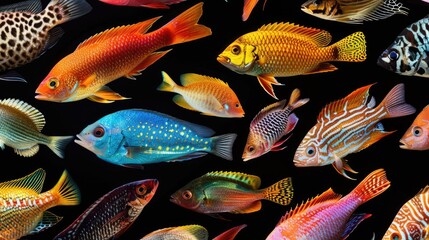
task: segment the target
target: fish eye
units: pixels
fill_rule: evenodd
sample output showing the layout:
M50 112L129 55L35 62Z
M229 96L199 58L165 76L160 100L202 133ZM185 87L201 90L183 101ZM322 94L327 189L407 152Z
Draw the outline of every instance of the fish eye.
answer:
M241 53L241 49L238 45L234 45L231 50L231 52L235 55L237 55Z
M188 200L192 198L192 192L188 190L186 190L186 191L182 193L182 197L186 200Z
M394 240L399 240L400 238L399 234L397 233L392 233L391 236L391 238L389 239Z
M138 195L142 195L146 194L147 190L146 186L142 185L136 187L136 192Z
M422 135L422 131L421 127L417 126L415 126L412 130L413 135L417 137L420 137Z
M240 106L239 102L238 104L237 102L235 105L236 108L239 108Z
M399 54L394 50L393 49L390 53L389 51L389 56L388 54L389 59L393 60L397 60L399 58Z
M307 156L311 157L315 155L315 151L314 147L308 147L306 150L306 152Z
M248 146L247 150L250 152L253 152L255 150L254 146Z
M94 129L93 134L95 137L99 138L104 136L104 132L105 134L104 128L100 127L98 127Z
M50 79L49 79L48 83L48 87L51 89L56 89L59 85L59 80L56 78L52 78Z

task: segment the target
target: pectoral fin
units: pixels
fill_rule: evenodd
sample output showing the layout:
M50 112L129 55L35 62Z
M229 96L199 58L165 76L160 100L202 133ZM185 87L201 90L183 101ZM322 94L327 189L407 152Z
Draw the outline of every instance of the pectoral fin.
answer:
M335 155L336 154L331 151L331 153L333 156L335 160L334 161L332 164L334 168L338 173L351 180L356 180L356 179L349 177L344 170L357 174L359 172L354 171L347 163L347 160L344 160Z
M281 147L290 137L291 135L288 136L288 137L283 140L276 142L272 147L270 151L279 151L283 150L288 146Z
M274 76L267 74L261 74L263 75L258 75L257 78L260 84L267 93L271 96L276 99L278 99L275 94L272 85L284 85L280 83L274 78Z
M179 95L175 95L173 98L173 102L174 102L181 107L189 110L196 111L191 105L189 105L183 97L184 96Z
M97 76L94 72L93 74L92 74L88 77L80 84L82 87L86 87L90 85L92 84L90 83L93 83Z
M155 52L146 57L142 62L133 69L127 74L124 76L130 79L135 80L135 78L134 76L140 75L142 71L151 65L162 57L170 51L172 50L170 49L168 50L159 52Z
M123 100L130 99L125 97L124 97L110 89L109 87L105 86L103 86L103 87L91 96L87 98L90 99L90 100L101 103L109 103L113 102L117 100Z

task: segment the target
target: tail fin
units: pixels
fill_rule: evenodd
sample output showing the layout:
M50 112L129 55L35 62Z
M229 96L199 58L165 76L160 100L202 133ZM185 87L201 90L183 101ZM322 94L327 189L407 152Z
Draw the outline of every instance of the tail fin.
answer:
M64 158L64 150L68 143L72 141L74 137L72 136L51 136L50 138L50 142L47 146L58 156L61 158Z
M214 238L212 239L215 240L231 240L235 239L236 235L244 228L248 226L245 224L241 224L241 225L234 227L226 231Z
M385 97L380 105L385 107L387 112L388 113L387 118L391 118L404 116L413 114L416 110L414 107L406 103L405 101L404 84L400 83L402 84L397 84Z
M363 32L355 32L332 45L336 48L337 55L335 61L357 62L361 62L365 60L367 56L366 53L366 44L365 37Z
M53 13L56 17L58 20L57 24L63 23L79 17L84 15L90 12L92 9L91 5L90 5L84 0L52 0L45 9L47 13ZM60 10L57 14L55 6L56 7L60 7ZM49 7L55 7L51 10L47 10L51 8Z
M245 0L244 3L242 17L242 21L247 21L247 20L249 17L256 4L257 4L259 0Z
M390 187L390 182L387 178L386 173L384 169L377 169L371 173L364 179L355 188L349 195L353 195L355 197L359 198L362 204L369 200L377 196L382 193Z
M231 134L226 134L218 136L212 137L213 145L211 153L212 153L218 156L227 160L232 160L233 158L232 150L233 144L237 136L238 135L233 133Z
M50 191L51 193L60 195L59 196L58 206L59 205L77 205L80 203L81 195L80 197L80 192L77 186L71 178L66 170L65 170L60 178L58 182Z
M174 89L177 85L166 72L162 71L163 81L158 87L157 90L170 92L174 92Z
M291 94L288 105L292 110L302 106L302 105L306 104L309 100L309 98L307 98L299 100L300 94L300 90L296 88L296 90L295 88Z
M294 195L292 183L292 179L289 177L281 180L270 186L265 189L264 190L265 196L264 198L271 201L282 205L289 205Z
M168 29L171 33L171 41L170 45L182 43L195 40L201 38L208 36L212 34L211 29L203 25L199 25L198 21L202 15L203 9L202 11L203 2L200 2L179 15L164 26L162 28Z

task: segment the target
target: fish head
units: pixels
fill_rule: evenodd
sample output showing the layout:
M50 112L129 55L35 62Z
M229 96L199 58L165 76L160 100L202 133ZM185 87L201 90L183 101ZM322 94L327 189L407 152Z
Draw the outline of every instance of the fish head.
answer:
M296 167L300 167L321 166L326 164L326 158L322 157L327 155L323 153L323 152L321 147L320 147L318 142L311 134L307 134L302 141L298 147L295 153L293 161Z
M323 19L328 19L333 15L338 14L338 12L333 10L337 4L335 0L308 0L301 5L301 10L306 13Z
M56 102L67 102L72 101L72 97L76 92L79 83L78 79L71 75L67 74L67 76L60 74L53 74L51 73L40 83L35 92L37 95L34 97L39 100L49 101Z
M377 64L386 70L394 72L401 75L411 76L416 75L427 75L424 65L427 65L427 63L421 60L426 56L426 53L422 52L418 47L404 43L402 39L398 39L390 46L385 50L382 53L377 60Z
M429 105L427 105L418 115L399 141L401 143L400 148L404 149L413 150L429 150Z
M227 96L225 100L222 104L224 110L227 117L235 117L239 118L244 117L244 113L245 113L239 100L238 101L238 97L234 95L235 96Z
M170 201L182 207L193 211L200 212L201 212L204 204L204 201L208 201L208 197L204 194L203 186L201 186L194 181L193 181L178 190L170 196Z
M155 194L157 190L159 183L160 182L156 179L144 179L146 180L137 181L133 184L135 196L135 203L134 205L144 206L148 204Z
M251 130L248 137L247 141L242 154L243 161L247 161L258 157L268 152L269 150L268 144L267 140L262 137L258 134Z
M226 67L240 74L249 73L253 70L253 67L258 58L257 54L255 53L256 47L250 44L242 42L239 37L239 39L235 41L231 44L217 57L217 61Z

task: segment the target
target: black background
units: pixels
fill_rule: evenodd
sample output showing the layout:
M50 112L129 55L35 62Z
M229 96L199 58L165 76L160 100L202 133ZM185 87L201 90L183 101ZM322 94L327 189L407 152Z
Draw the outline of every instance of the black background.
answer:
M63 170L67 169L80 188L83 202L77 206L58 206L49 210L65 219L45 232L23 238L28 239L51 239L70 224L91 204L104 194L123 184L140 179L155 178L160 181L158 191L133 225L120 239L138 239L151 232L161 228L191 224L199 224L207 228L211 239L233 226L248 224L235 239L265 239L286 211L332 187L334 191L344 195L348 193L366 176L375 169L384 168L392 185L387 191L359 207L357 213L370 213L374 215L358 226L348 239L370 239L375 232L377 239L381 239L400 207L428 183L428 152L399 149L399 140L417 115L429 102L424 78L401 76L383 69L375 64L379 55L406 26L424 17L429 11L429 4L418 1L402 1L410 10L408 16L396 15L384 20L354 25L323 20L306 14L300 10L301 1L268 0L264 12L262 8L263 1L259 2L246 22L241 21L243 0L220 0L204 1L204 12L200 22L213 30L211 36L191 42L172 46L173 50L143 72L135 81L121 78L109 84L113 90L132 99L108 104L100 104L85 100L68 103L55 103L36 100L34 91L56 62L73 51L79 43L96 33L112 27L139 22L157 16L163 16L149 31L157 29L179 14L200 1L191 0L171 6L171 10L160 10L144 8L121 7L90 0L93 9L89 14L61 25L65 33L56 46L31 63L16 69L29 83L0 82L0 98L19 98L39 109L44 115L47 122L42 132L48 135L75 135L88 125L105 115L119 110L133 108L144 108L166 113L184 120L210 127L218 134L238 133L233 149L234 161L228 161L212 155L184 162L166 163L146 165L144 170L130 169L106 163L87 150L72 142L67 146L64 159L59 158L44 145L34 157L24 158L17 155L8 146L1 154L0 182L23 177L38 168L44 168L47 172L44 190L52 188L58 180ZM310 102L295 111L300 120L287 143L288 148L279 152L271 152L248 162L241 161L242 151L247 138L249 123L259 110L276 101L263 91L255 77L237 74L218 63L215 58L224 48L241 35L256 30L263 24L288 21L305 26L325 29L331 33L335 42L356 31L363 31L367 41L367 61L360 63L335 62L336 72L277 78L284 86L274 86L278 99L288 98L294 88L299 88L303 98L310 97ZM315 124L318 113L327 103L344 97L353 90L371 83L377 83L369 91L379 103L396 83L405 83L406 101L417 109L416 113L409 116L381 121L387 131L397 131L362 151L348 155L349 164L360 173L354 176L358 181L351 181L341 176L330 166L310 168L296 168L292 161L295 150L309 129ZM295 193L292 203L288 206L282 206L263 200L261 211L254 213L230 216L231 221L224 221L179 207L169 201L169 195L193 179L213 170L237 171L261 176L263 188L285 177L292 177ZM210 117L178 107L170 100L175 94L157 91L156 87L162 82L161 71L165 71L177 82L181 74L191 72L220 78L228 83L238 96L246 113L245 118L233 119ZM43 0L44 7L49 1Z

